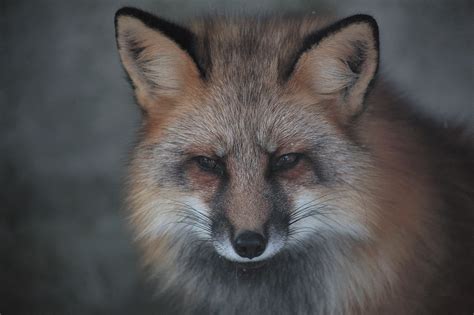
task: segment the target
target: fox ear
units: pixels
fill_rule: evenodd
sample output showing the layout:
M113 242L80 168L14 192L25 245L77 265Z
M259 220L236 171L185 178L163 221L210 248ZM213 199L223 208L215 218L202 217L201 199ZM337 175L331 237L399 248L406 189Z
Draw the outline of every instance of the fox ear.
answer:
M330 26L323 30L310 35L305 40L299 57L295 64L292 77L300 84L309 85L313 92L329 98L336 98L341 106L341 110L347 115L355 115L363 110L364 98L368 88L376 73L378 67L379 51L377 22L369 15L356 15L344 19Z
M200 84L200 72L197 65L193 59L193 50L194 34L185 28L169 22L150 14L134 8L123 8L117 11L115 18L116 39L121 61L134 87L138 103L146 110L153 106L163 98L173 98L183 94L188 89L195 87Z

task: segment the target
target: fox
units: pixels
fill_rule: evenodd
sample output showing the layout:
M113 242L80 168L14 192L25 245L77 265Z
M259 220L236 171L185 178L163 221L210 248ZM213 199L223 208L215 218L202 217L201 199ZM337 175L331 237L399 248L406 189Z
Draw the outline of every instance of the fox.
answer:
M136 142L130 159L126 190L129 220L142 261L159 297L170 305L157 313L188 314L472 314L474 306L474 141L466 126L444 126L399 96L396 89L379 74L380 49L378 24L372 16L359 14L340 19L310 14L204 16L179 24L136 8L124 7L115 13L116 40L120 59L142 114Z

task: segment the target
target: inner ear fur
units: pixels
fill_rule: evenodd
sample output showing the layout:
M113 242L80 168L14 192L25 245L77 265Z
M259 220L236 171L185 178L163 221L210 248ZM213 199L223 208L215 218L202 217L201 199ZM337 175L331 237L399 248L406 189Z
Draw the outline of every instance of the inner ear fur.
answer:
M190 48L193 43L194 35L188 30L180 26L134 8L123 8L117 11L115 18L116 36L118 49L122 64L133 85L138 103L145 109L157 105L156 103L165 98L174 98L184 94L187 89L199 87L201 74L192 56Z
M302 49L296 62L291 80L295 83L309 87L314 93L329 99L336 99L345 115L355 115L364 109L364 99L368 89L378 69L379 57L378 29L376 21L369 15L356 15L344 19L322 30L308 36L305 40Z

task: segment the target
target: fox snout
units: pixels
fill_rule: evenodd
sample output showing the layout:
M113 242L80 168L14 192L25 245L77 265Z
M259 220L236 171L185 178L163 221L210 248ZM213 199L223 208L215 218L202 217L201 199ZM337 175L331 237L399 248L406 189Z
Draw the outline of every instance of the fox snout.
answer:
M232 235L229 233L215 237L213 243L218 254L228 260L241 263L263 261L268 259L279 253L285 243L286 238L283 233L277 232L275 231L270 233L264 234L258 232L246 230Z
M275 255L283 248L287 235L286 228L287 224L283 217L276 219L277 216L270 216L266 222L260 226L253 225L252 227L240 228L236 228L227 218L221 218L218 223L214 224L213 233L213 241L214 247L219 255L229 260L242 263L247 262L262 261L270 258Z

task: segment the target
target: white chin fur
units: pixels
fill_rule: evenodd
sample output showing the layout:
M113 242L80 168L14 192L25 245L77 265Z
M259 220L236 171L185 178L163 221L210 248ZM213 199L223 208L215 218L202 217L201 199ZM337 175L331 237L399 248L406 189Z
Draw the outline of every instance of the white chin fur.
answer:
M278 253L283 247L285 243L283 239L278 237L272 234L264 252L259 256L251 259L242 257L237 254L234 249L231 243L229 238L227 236L220 240L214 240L213 244L218 254L228 260L241 263L247 263L263 261L268 259L272 257Z

